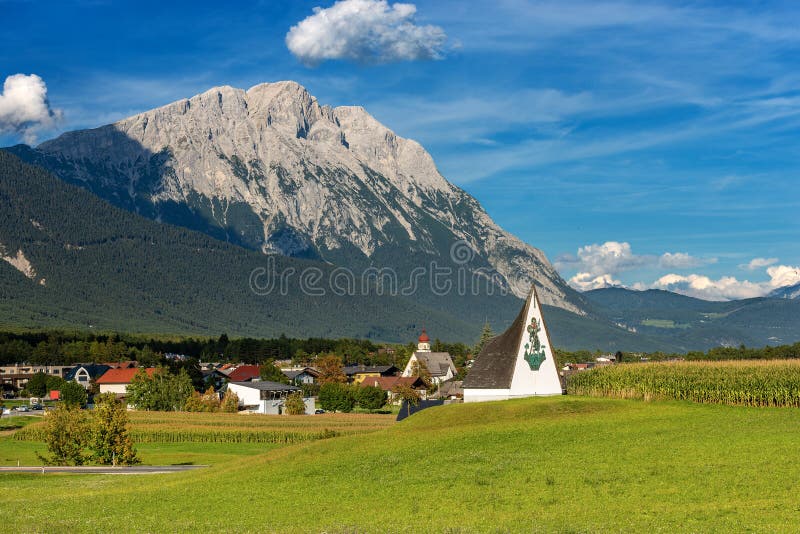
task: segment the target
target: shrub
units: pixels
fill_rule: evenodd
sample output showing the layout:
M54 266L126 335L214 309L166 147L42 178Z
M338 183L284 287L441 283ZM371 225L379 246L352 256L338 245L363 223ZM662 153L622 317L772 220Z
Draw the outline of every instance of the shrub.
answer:
M239 402L238 394L228 391L225 394L220 406L221 411L227 413L234 413L238 412Z
M305 414L305 403L303 397L302 391L297 391L290 394L287 398L284 405L288 414L291 415L301 415Z
M387 394L381 388L373 386L368 386L364 387L360 387L357 392L357 400L360 407L367 410L377 410L384 406L387 400Z
M354 408L356 401L352 386L345 384L334 382L330 382L322 385L320 389L319 399L322 408L328 411L339 412L350 412Z

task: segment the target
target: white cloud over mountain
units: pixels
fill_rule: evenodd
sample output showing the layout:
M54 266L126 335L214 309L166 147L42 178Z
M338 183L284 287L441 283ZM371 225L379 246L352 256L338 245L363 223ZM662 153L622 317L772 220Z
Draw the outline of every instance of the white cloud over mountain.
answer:
M770 279L764 282L753 282L728 276L714 280L709 277L695 274L684 276L673 274L664 275L651 286L658 289L664 289L686 295L709 300L728 300L759 297L763 296L777 288L800 283L800 268L789 266L781 265L767 268L767 273Z
M571 286L581 291L625 285L617 277L620 273L640 269L682 270L717 263L717 258L699 258L683 252L667 253L660 255L639 255L634 253L629 243L609 241L602 244L593 244L578 248L577 255L562 255L555 263L558 270L577 271L568 281ZM651 283L637 282L628 286L635 290L662 289L707 300L728 300L761 297L777 288L800 283L800 268L786 265L776 265L778 258L754 258L748 263L739 267L753 272L765 268L770 280L759 282L740 280L733 276L723 276L717 279L701 274L679 274L672 272L663 275Z
M286 36L286 43L292 54L305 64L313 66L328 60L341 59L364 63L386 63L400 61L440 59L447 38L443 28L432 25L415 25L416 5L404 3L389 4L386 0L341 0L329 8L314 7L314 13L291 28Z
M20 135L27 144L35 143L38 131L53 128L62 117L61 110L51 108L47 96L47 88L43 79L37 75L16 74L7 77L4 82L3 91L0 95L0 133L15 133Z
M665 253L660 256L652 255L638 255L633 253L630 243L624 242L609 241L602 244L593 244L578 248L577 255L564 255L557 259L556 264L557 269L579 270L569 281L570 285L581 291L606 287L623 285L620 281L614 278L619 273L641 268L656 267L667 269L686 269L717 262L716 258L699 258L683 252Z

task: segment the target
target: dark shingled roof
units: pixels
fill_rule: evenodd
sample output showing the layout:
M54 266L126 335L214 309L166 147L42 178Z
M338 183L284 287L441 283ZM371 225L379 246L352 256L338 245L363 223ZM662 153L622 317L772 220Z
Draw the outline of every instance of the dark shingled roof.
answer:
M463 389L505 389L510 388L516 363L518 349L526 327L525 322L534 294L533 289L527 301L510 327L502 334L488 341L474 362L463 382Z

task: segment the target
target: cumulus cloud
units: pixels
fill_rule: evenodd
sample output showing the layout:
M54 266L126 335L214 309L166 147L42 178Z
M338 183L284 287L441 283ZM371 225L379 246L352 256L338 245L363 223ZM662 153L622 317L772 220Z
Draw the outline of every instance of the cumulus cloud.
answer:
M35 142L38 131L53 128L62 117L61 110L51 108L47 96L47 88L45 82L37 75L16 74L7 77L4 83L3 91L0 95L0 133L15 133L21 135L26 143L31 144Z
M794 285L800 283L800 267L787 266L783 265L767 268L767 274L771 277L769 282L771 288L775 288Z
M738 266L741 268L750 271L754 271L766 267L773 265L778 262L778 258L764 258L758 257L752 259L749 263Z
M569 284L581 291L585 291L610 287L621 287L622 283L618 280L614 280L612 276L608 274L604 274L596 276L586 272L579 272L569 280Z
M363 63L384 63L402 61L438 59L442 57L442 51L447 37L443 29L432 25L419 26L414 23L416 8L414 4L400 3L390 4L385 0L341 0L329 8L314 7L314 14L291 27L286 37L286 43L291 53L305 64L313 66L327 60L342 59Z
M633 254L630 244L626 242L609 241L602 244L587 245L579 248L576 256L569 255L561 256L556 262L556 266L560 269L578 268L581 273L595 277L607 274L614 274L650 264L655 260L653 256L642 256Z
M579 272L568 281L572 286L580 290L595 289L599 287L620 286L620 282L613 278L619 273L640 268L657 267L668 269L687 269L717 262L717 258L698 258L682 252L666 253L660 256L650 255L638 255L633 252L630 243L624 242L609 241L602 244L593 244L578 248L577 255L563 255L556 260L556 268L568 270L575 269Z
M694 274L686 276L675 274L668 274L658 279L651 287L670 291L708 300L728 300L759 297L766 295L776 288L793 285L800 283L800 268L791 266L780 265L768 268L767 273L770 279L764 282L753 282L729 276L714 280L706 276Z

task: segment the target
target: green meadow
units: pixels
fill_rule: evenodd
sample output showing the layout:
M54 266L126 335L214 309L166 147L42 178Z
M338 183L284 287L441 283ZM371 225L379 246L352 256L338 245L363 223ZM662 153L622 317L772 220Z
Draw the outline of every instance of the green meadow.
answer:
M490 403L453 405L426 410L405 421L369 432L286 445L251 443L147 443L140 446L145 463L209 463L209 468L180 474L135 476L0 474L0 521L8 532L147 532L208 530L242 532L793 532L800 519L797 491L800 478L800 412L792 408L759 408L666 401L655 402L567 396ZM40 443L0 437L0 458L5 465L16 464L15 455L31 460Z

